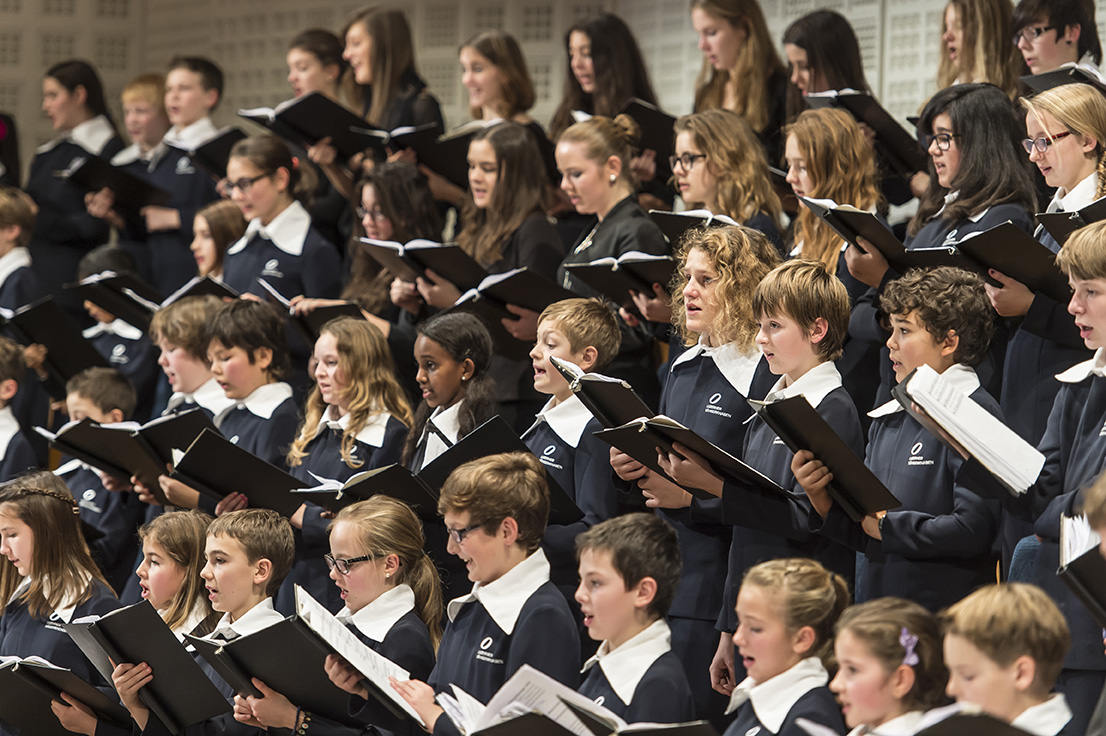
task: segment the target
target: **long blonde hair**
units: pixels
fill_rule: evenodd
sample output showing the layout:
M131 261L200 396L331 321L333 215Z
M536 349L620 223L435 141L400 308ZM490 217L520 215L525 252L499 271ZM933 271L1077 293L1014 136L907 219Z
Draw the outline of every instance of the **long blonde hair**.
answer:
M737 94L732 111L747 119L755 132L762 134L770 121L771 99L772 92L769 88L769 79L775 75L784 73L785 69L769 33L763 12L756 0L691 0L690 9L699 9L735 27L743 27L748 34L739 51L734 70L716 71L705 58L696 81L694 110L698 112L723 106L726 86L732 78L738 79Z
M1036 116L1039 111L1048 113L1075 135L1094 137L1096 144L1093 154L1097 162L1096 171L1098 175L1095 199L1106 196L1106 99L1092 86L1085 84L1068 84L1046 90L1029 99L1021 98L1021 104L1025 109ZM1048 130L1041 120L1042 126L1051 137L1061 132Z
M319 334L331 334L336 340L340 369L344 373L347 384L343 396L349 407L350 420L342 435L341 458L350 468L360 468L364 462L352 455L355 438L373 418L382 413L390 414L409 428L412 423L412 413L405 395L396 378L394 363L386 342L379 330L369 322L351 317L340 317L325 323ZM288 454L288 464L293 467L300 465L308 453L307 446L315 436L315 430L329 408L317 385L312 388L305 405L305 416L298 435Z
M1021 62L1020 53L1011 45L1013 4L1008 0L951 0L944 8L953 7L956 11L963 34L962 48L958 49L956 62L949 58L942 38L939 56L937 87L942 89L958 82L987 82L999 87L1012 99L1017 95L1017 63ZM942 37L945 30L943 13L942 20Z
M215 614L208 599L205 582L199 574L206 563L205 550L207 530L213 518L200 510L182 510L160 515L139 529L138 534L141 542L149 541L160 546L172 561L184 569L185 575L180 587L163 615L166 624L175 631L183 625L198 605L205 614L204 621L199 624L201 629L213 623Z
M812 191L805 193L810 198L831 199L840 204L850 204L862 210L868 210L882 203L876 164L872 149L852 116L840 109L824 108L805 111L791 124L784 128L784 140L794 136L812 184ZM794 241L802 243L803 258L818 260L832 273L836 272L841 239L830 227L803 206L794 229Z

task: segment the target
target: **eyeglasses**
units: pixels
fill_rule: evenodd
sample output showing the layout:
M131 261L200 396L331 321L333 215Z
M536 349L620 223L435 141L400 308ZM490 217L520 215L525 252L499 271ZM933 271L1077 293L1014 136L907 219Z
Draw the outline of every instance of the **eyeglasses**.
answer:
M1028 154L1032 154L1035 147L1038 152L1045 153L1052 144L1065 137L1071 135L1071 131L1065 131L1049 137L1043 137L1034 139L1026 138L1021 141L1023 147Z
M961 137L960 134L944 133L938 133L937 135L926 135L926 148L928 149L933 142L937 142L937 148L942 151L948 151L951 147L951 143L954 138Z
M690 171L697 160L706 158L706 154L697 154L685 153L679 156L673 155L669 157L670 168L674 170L678 164L686 171Z
M370 216L375 221L380 222L388 219L386 214L379 208L368 210L363 207L357 207L355 211L358 218L363 220L365 217Z
M327 552L324 556L329 570L336 570L342 575L348 575L352 565L359 562L368 561L381 557L383 555L366 555L348 559L336 558Z
M1027 43L1031 43L1041 36L1045 32L1049 30L1055 30L1057 27L1049 26L1028 26L1013 34L1013 42L1016 46L1023 38Z
M235 189L240 190L243 194L247 193L254 184L264 178L271 175L268 173L263 173L255 177L243 178L234 181L224 178L222 183L227 194L231 195Z
M461 544L469 533L484 526L482 523L477 523L458 529L447 527L446 529L452 540L457 544Z

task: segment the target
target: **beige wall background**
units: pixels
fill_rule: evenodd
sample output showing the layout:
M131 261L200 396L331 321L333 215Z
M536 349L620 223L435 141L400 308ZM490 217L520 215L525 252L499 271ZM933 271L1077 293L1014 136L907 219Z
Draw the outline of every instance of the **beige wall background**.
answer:
M272 105L290 96L284 62L287 43L297 32L313 26L337 30L346 16L369 0L330 2L311 0L0 0L0 109L17 115L26 169L35 146L53 137L40 108L41 73L55 62L72 57L87 58L101 71L109 97L116 107L120 90L134 75L162 69L169 58L179 53L207 55L222 66L228 79L225 97L215 117L219 125L238 124L238 108ZM675 115L690 111L694 82L701 61L684 0L598 0L591 2L540 0L407 0L406 5L415 36L420 70L441 102L449 127L466 122L468 113L456 55L459 44L478 30L501 27L521 41L538 91L535 118L547 122L559 97L566 69L562 33L575 18L597 9L609 9L625 18L637 36L663 107ZM867 77L887 108L901 118L914 113L934 88L943 0L761 0L768 22L777 42L789 22L820 7L832 8L849 18L860 39ZM1098 2L1101 35L1106 0Z

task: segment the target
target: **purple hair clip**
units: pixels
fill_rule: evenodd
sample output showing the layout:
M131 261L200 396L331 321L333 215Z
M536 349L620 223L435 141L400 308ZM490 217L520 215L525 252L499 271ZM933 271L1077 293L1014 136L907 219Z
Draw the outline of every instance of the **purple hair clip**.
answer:
M902 662L902 664L910 666L917 666L920 661L915 649L919 640L917 636L912 634L906 627L902 627L900 632L899 643L904 648L905 652Z

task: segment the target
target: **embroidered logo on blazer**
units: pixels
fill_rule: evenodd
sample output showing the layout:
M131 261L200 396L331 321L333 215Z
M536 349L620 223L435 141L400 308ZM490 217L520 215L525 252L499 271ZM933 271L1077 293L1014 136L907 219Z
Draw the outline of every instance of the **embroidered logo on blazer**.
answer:
M923 443L919 441L914 444L910 449L910 456L908 459L908 466L929 466L934 464L934 460L925 458L922 454L924 447Z
M190 157L184 156L177 161L175 174L180 175L189 175L195 173L195 169L192 165Z
M279 264L278 259L273 258L268 260L265 265L262 275L265 276L269 276L279 278L283 278L283 273L279 270Z
M718 406L722 399L722 393L718 392L710 396L704 409L704 413L728 419L732 418L732 414L724 411Z
M605 700L605 696L601 695L596 698L595 697L594 703L597 705L601 706L604 704Z
M485 650L489 649L493 645L493 640L490 636L483 639L480 644L480 649Z
M129 362L129 358L126 354L126 345L121 343L120 343L113 346L111 353L110 362L117 364L125 364Z
M551 444L544 449L543 455L548 456L554 453L556 449L556 445Z

